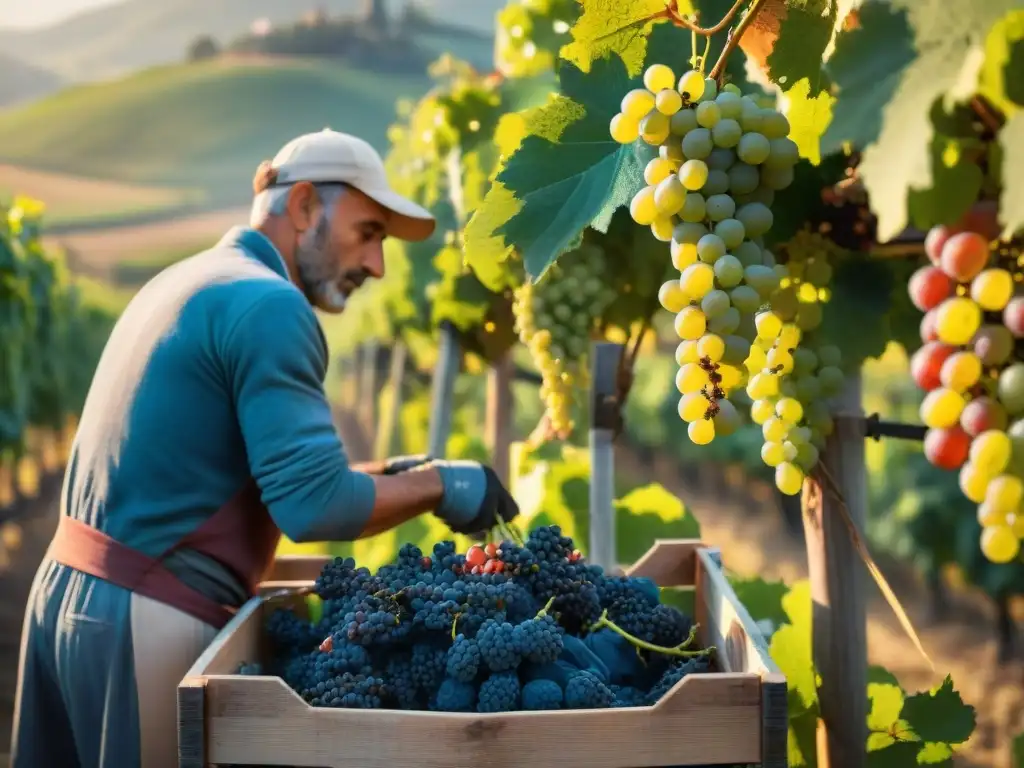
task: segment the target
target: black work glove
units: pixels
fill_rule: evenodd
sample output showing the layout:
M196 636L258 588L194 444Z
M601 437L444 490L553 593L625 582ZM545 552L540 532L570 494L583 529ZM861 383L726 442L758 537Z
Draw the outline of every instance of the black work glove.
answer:
M438 470L444 489L442 499L435 512L455 533L472 534L490 530L500 521L505 522L512 520L520 513L515 500L504 486L492 468L474 461L433 461L428 465Z
M387 459L384 463L383 475L394 475L418 468L434 460L429 454L420 454L418 455L400 456Z

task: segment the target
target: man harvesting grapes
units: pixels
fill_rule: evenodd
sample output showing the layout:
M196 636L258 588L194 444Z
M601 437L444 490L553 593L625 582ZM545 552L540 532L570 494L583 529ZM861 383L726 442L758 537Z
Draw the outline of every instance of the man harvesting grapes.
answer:
M349 540L380 533L431 509L457 532L482 531L519 510L492 470L477 463L433 461L425 457L397 459L377 466L351 466L336 434L323 388L329 354L313 308L337 314L364 280L384 274L382 241L388 236L414 241L428 239L436 226L429 212L389 189L380 155L361 139L327 130L295 139L256 172L250 228L235 228L211 249L166 269L140 290L114 328L92 382L66 472L59 528L34 582L24 626L13 736L12 768L159 768L176 765L176 686L197 656L254 590L271 563L282 532L294 541Z

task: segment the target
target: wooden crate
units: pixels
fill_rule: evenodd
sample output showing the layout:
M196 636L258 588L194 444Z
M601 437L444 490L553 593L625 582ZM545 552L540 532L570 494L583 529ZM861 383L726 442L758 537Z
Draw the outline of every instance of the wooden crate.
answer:
M200 768L220 764L303 766L318 768L445 768L460 763L483 767L520 768L555 765L565 768L624 768L720 764L755 764L775 768L786 765L787 718L786 681L768 655L765 641L723 574L719 552L694 540L658 540L636 564L624 569L629 575L649 577L661 586L692 588L701 647L715 646L716 673L687 675L655 707L486 714L316 708L309 706L278 677L233 675L240 663L264 660L263 615L282 602L297 602L296 593L315 578L326 559L317 557L282 558L262 589L263 595L248 602L203 654L178 686L179 768Z

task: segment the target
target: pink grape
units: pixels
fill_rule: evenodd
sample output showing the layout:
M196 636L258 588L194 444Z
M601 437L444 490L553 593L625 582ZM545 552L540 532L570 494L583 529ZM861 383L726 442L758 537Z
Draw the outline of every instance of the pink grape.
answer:
M944 226L935 226L927 233L924 244L926 254L931 262L938 267L940 263L942 250L946 242L955 232L951 228Z
M952 295L955 286L952 280L939 268L932 266L923 266L911 276L908 286L909 295L915 306L923 312L927 312L937 306L945 299Z
M920 328L920 335L922 342L926 343L938 340L937 325L937 319L938 315L937 310L933 309L926 312L921 321Z
M940 262L941 269L950 277L960 282L967 282L974 278L986 265L990 254L988 241L981 235L974 232L961 232L949 238L942 247Z
M911 358L910 364L912 376L917 386L925 392L929 392L941 386L941 380L940 375L943 364L956 350L955 348L936 341L923 345Z
M951 471L959 469L967 459L970 445L971 437L958 426L954 426L946 429L929 429L925 437L924 446L925 455L929 462L939 468Z
M1005 326L1015 338L1020 338L1024 337L1024 296L1019 296L1011 299L1003 311L1003 322Z
M994 399L987 397L977 397L966 405L960 417L960 426L969 436L974 437L988 430L1002 430L1006 428L1008 418L1005 409Z

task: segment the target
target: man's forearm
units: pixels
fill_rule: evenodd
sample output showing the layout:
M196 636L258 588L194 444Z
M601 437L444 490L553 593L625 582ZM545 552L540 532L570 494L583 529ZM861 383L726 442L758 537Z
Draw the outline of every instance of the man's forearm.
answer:
M386 467L386 461L370 461L351 465L351 469L354 471L369 475L383 475Z
M440 475L436 469L430 468L391 476L366 472L372 476L375 489L375 497L373 511L359 538L372 536L395 527L414 518L424 512L433 510L440 504L443 494L444 488Z

